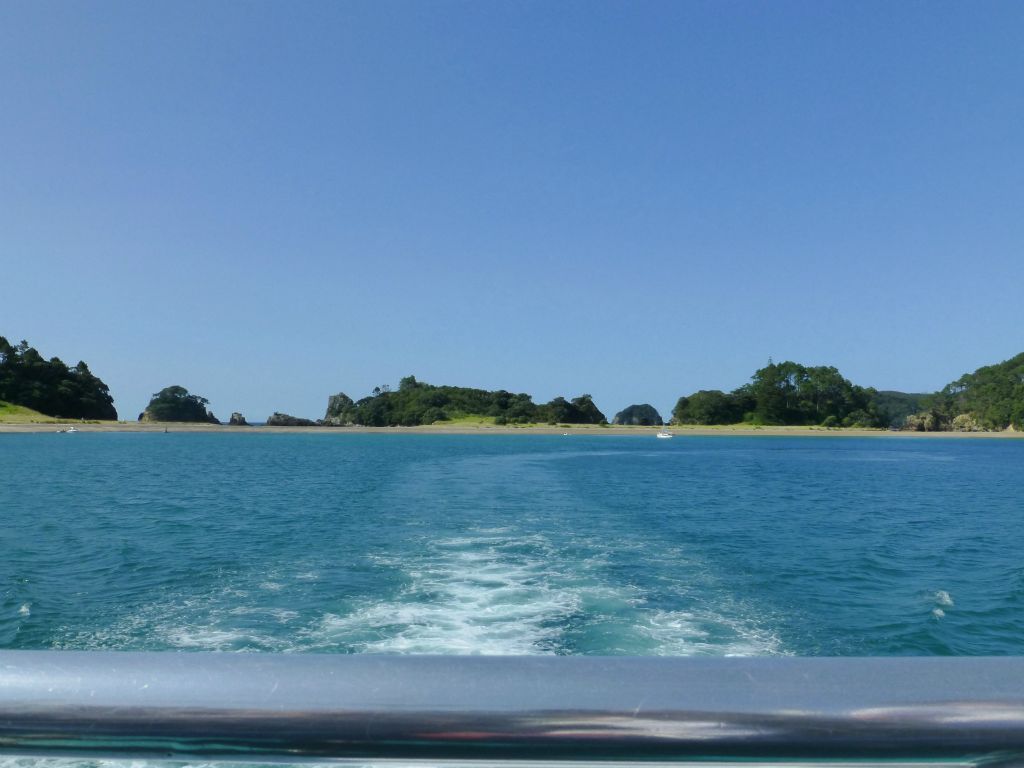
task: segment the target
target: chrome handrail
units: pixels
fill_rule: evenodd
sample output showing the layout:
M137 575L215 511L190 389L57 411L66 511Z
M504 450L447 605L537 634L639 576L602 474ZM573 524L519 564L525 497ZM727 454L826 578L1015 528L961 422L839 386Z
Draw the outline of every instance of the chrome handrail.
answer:
M0 651L0 754L297 761L335 759L456 761L755 761L1015 762L1024 755L1024 658L903 658L835 659L808 658L442 657L342 655Z

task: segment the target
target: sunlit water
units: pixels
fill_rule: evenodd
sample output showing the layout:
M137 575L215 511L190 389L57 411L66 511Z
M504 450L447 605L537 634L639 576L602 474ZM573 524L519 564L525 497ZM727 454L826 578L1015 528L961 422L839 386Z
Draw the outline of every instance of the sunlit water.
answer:
M1024 654L1024 532L1021 492L1024 444L1016 441L822 438L630 437L356 435L334 431L311 435L89 434L0 435L0 648L353 653L747 655ZM5 758L0 768L158 768L161 764Z
M49 434L0 436L0 648L265 651L339 653L763 655L1024 654L1024 531L1021 489L1024 444L1017 441L819 438L543 436L361 435L333 431L320 434Z

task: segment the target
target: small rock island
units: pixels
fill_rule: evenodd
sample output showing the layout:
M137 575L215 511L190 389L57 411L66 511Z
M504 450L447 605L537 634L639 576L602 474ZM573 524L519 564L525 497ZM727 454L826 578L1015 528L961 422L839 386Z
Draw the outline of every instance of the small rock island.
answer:
M275 411L266 421L266 426L273 427L309 427L318 426L317 422L311 420L293 416Z
M612 421L612 425L645 426L662 426L663 422L662 418L656 409L649 404L634 404L615 414Z
M207 407L210 402L205 398L191 394L182 386L172 385L154 394L148 406L138 417L139 422L174 422L219 424L221 423Z

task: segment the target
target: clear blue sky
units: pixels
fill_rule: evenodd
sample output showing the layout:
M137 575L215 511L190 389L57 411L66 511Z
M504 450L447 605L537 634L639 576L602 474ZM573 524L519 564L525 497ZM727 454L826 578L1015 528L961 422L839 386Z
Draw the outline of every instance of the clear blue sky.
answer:
M666 412L681 393L742 385L769 357L836 366L857 384L914 391L932 391L968 370L1024 352L1024 4L1017 2L303 2L24 2L0 5L0 335L31 341L45 355L85 361L111 386L121 417L135 418L153 392L175 382L209 398L219 418L236 409L259 421L275 410L316 418L336 390L357 397L410 373L425 381L530 392L538 401L590 392L608 416L632 402L649 402Z

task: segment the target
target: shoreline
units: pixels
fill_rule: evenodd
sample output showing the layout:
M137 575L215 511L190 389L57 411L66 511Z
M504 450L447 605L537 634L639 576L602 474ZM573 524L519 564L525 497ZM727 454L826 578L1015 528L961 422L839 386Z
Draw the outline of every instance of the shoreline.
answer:
M242 426L171 422L109 422L91 423L69 422L34 423L0 423L0 434L28 434L53 433L72 426L80 433L165 433L244 434L260 435L273 434L321 434L328 435L351 434L474 435L566 435L655 437L660 427L575 425L571 426L528 426L520 427L485 425L435 425L408 427L288 427ZM790 426L760 427L738 426L682 426L669 427L675 436L814 437L844 437L990 439L1024 439L1024 432L920 432L873 429Z

